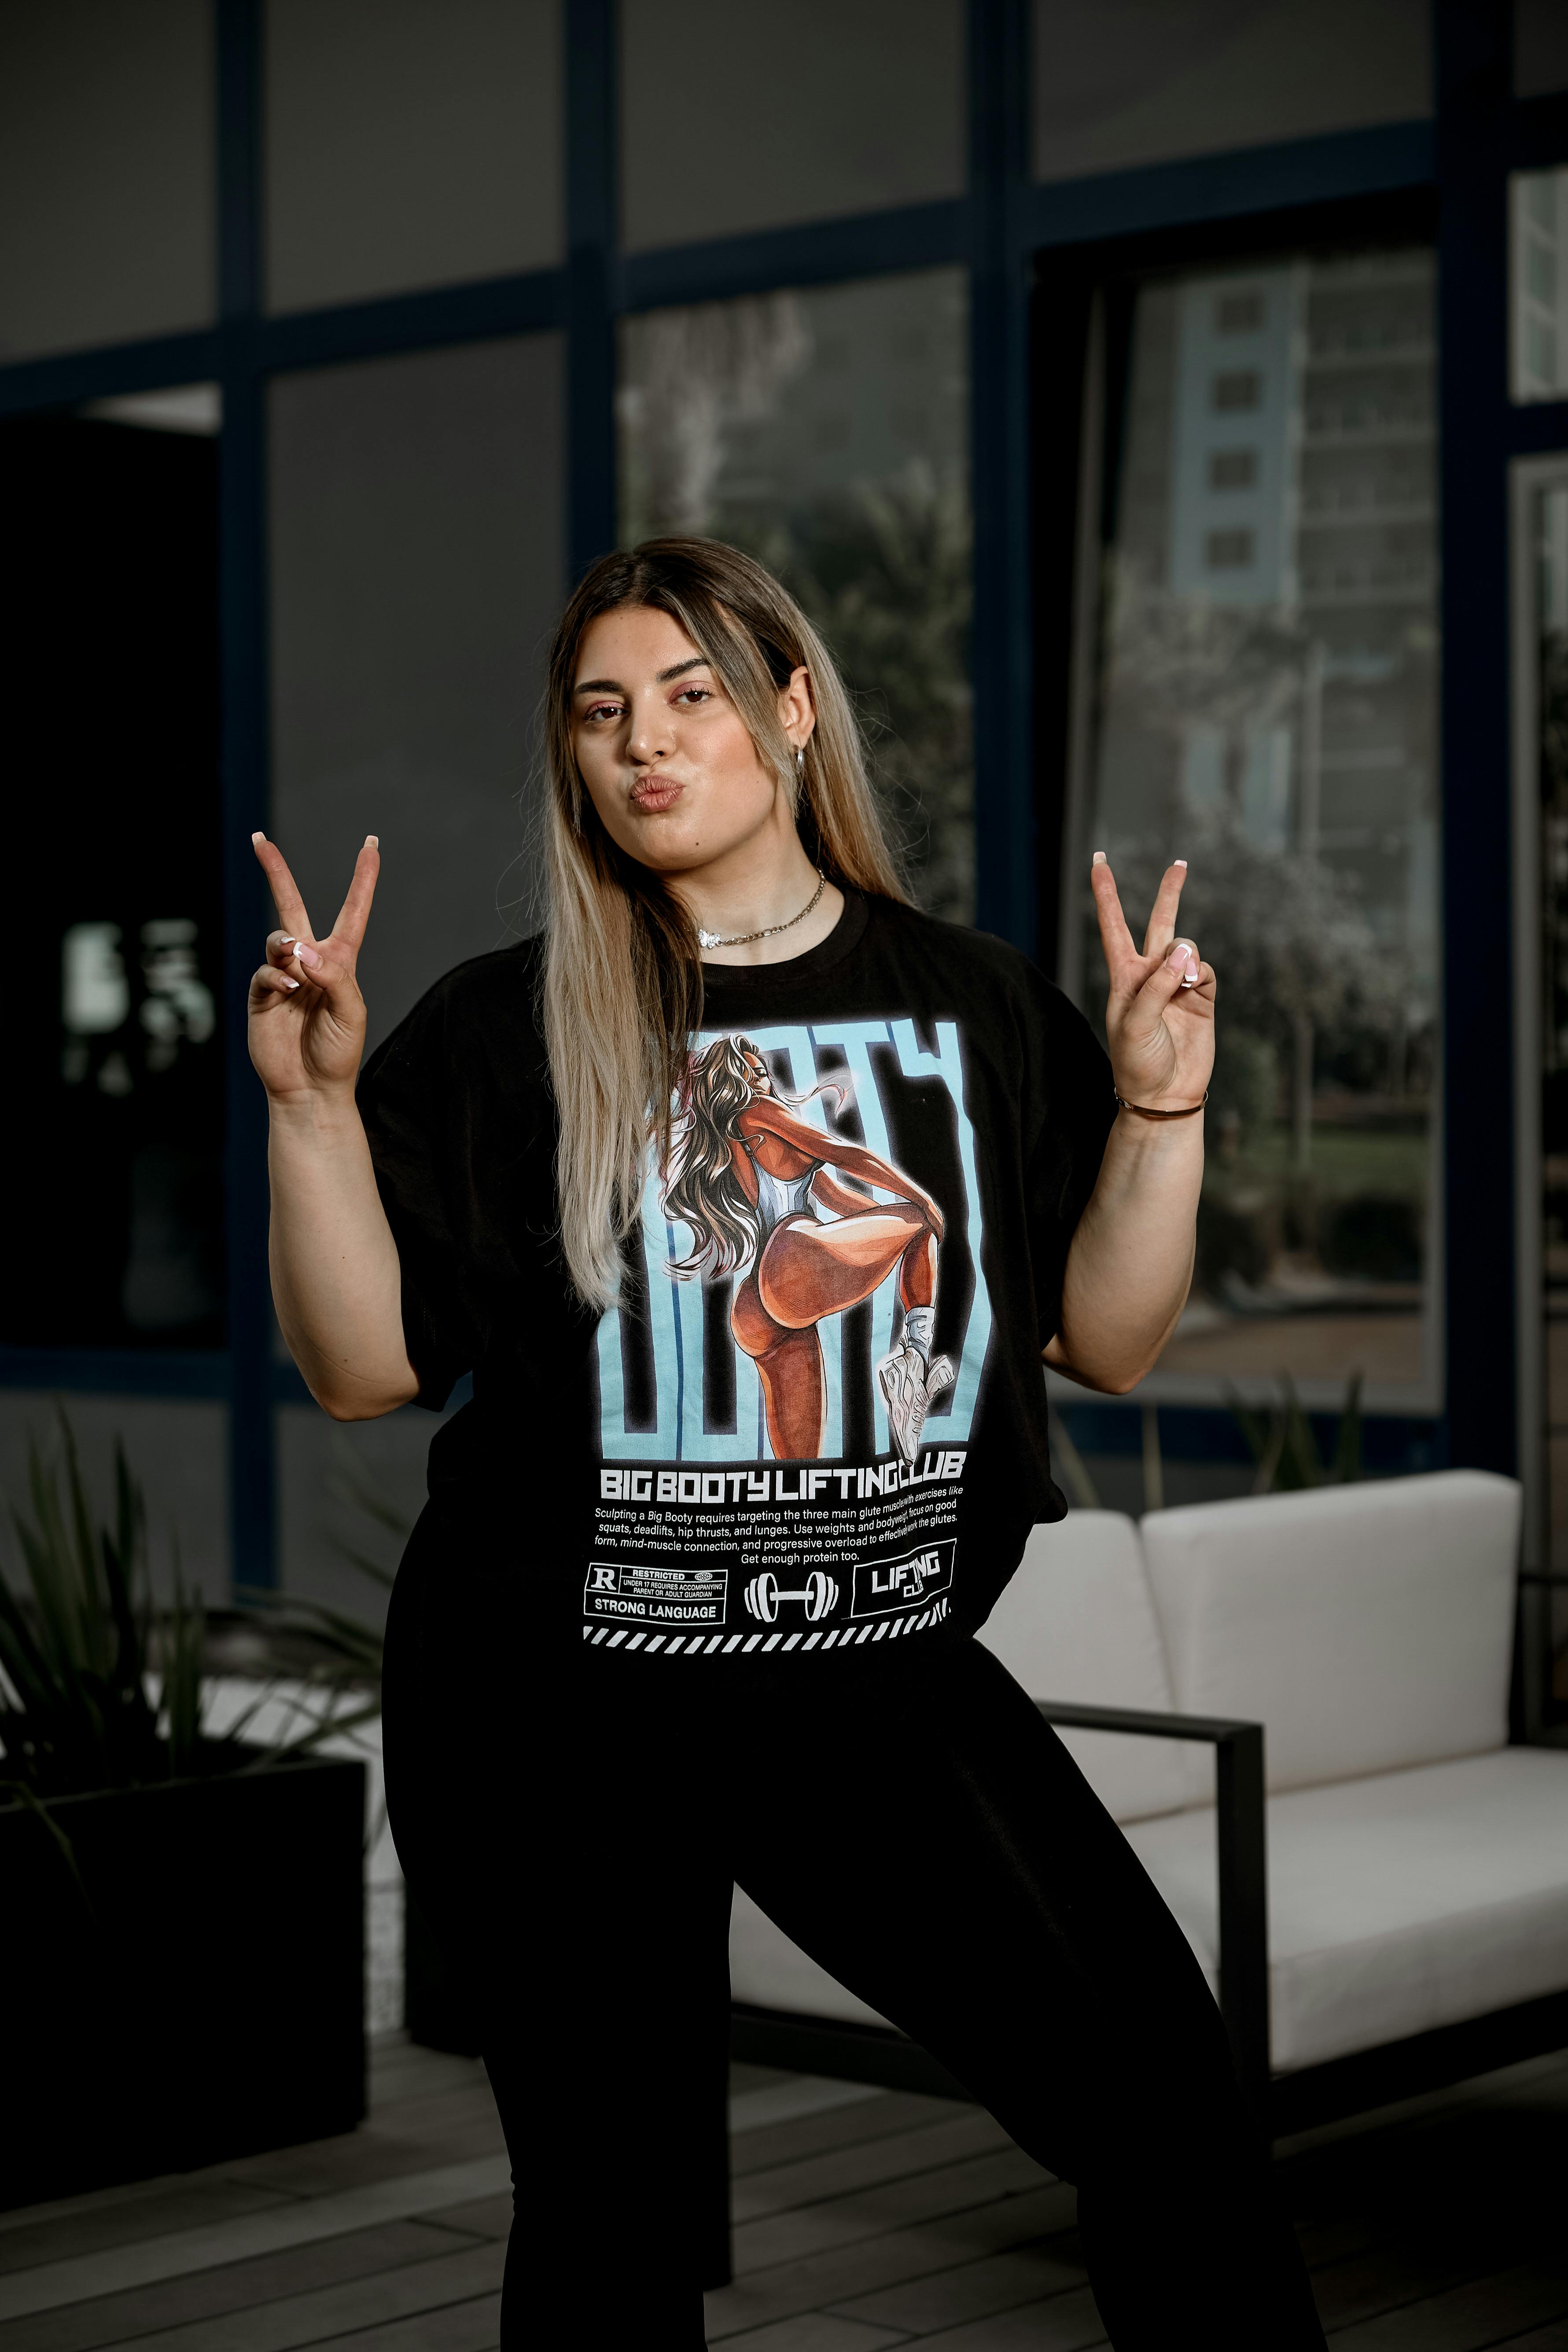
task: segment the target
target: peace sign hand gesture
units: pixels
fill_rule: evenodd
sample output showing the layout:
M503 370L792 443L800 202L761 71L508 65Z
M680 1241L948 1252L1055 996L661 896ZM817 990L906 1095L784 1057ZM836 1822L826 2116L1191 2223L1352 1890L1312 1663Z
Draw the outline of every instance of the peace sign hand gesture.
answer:
M1140 954L1129 931L1111 870L1103 854L1096 852L1090 877L1110 982L1106 1024L1117 1094L1129 1102L1162 1111L1184 1110L1202 1103L1214 1063L1215 974L1199 957L1195 944L1175 933L1177 908L1187 869L1184 861L1169 866L1163 877Z
M347 895L329 937L316 940L298 887L281 853L259 832L252 839L284 927L268 936L266 961L253 975L249 990L247 1032L250 1056L273 1105L303 1103L311 1097L353 1092L363 1045L367 1012L354 975L380 866L376 836L368 836L357 858Z

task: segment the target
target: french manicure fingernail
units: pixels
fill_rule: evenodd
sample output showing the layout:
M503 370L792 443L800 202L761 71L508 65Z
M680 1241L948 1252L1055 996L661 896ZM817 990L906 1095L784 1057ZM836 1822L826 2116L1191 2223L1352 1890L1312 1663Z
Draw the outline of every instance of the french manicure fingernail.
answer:
M374 848L379 848L378 835L372 834L365 837L365 845Z
M1102 851L1095 851L1092 856L1091 865L1097 866L1106 863L1106 854Z
M266 837L263 831L255 831L250 837L254 845L262 843Z
M294 952L298 960L308 970L313 969L321 965L322 959L314 950L306 946L303 942L296 941L294 948Z
M1179 940L1168 953L1168 964L1172 970L1184 971L1190 964L1190 951L1186 942Z
M1179 868L1185 869L1189 862L1184 858L1177 858L1173 861L1173 866Z
M300 985L299 981L291 977L287 977L284 982L284 989L288 992L297 991Z

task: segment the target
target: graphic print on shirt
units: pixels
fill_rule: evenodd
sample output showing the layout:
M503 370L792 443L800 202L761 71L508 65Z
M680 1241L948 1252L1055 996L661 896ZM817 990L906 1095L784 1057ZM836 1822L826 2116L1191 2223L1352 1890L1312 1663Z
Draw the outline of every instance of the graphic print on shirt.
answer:
M673 1116L668 1159L647 1169L638 1261L622 1303L601 1320L598 1536L584 1585L584 1637L668 1654L818 1647L899 1635L945 1621L956 1559L952 1530L993 1315L981 1268L982 1213L957 1024L896 1019L710 1033L697 1036Z

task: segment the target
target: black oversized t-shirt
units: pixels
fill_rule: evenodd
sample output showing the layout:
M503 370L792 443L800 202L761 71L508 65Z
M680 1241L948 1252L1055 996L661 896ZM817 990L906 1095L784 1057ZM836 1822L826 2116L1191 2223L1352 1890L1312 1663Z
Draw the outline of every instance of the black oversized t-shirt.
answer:
M570 1293L560 1251L553 1174L555 1113L538 1013L538 941L462 964L435 985L364 1067L359 1101L402 1266L404 1328L423 1403L440 1410L460 1375L472 1371L475 1395L432 1445L431 1481L492 1570L527 1580L546 1640L712 1673L727 1661L804 1662L965 1634L984 1621L1035 1524L1065 1510L1049 1474L1041 1349L1056 1329L1066 1251L1097 1175L1114 1105L1108 1062L1080 1014L1026 959L998 940L852 893L832 934L802 956L764 967L706 967L706 1002L668 1165L649 1164L618 1305L600 1318ZM907 1307L929 1294L930 1404L922 1429L889 1413ZM753 1154L769 1118L766 1096L794 1138L792 1179L771 1177Z

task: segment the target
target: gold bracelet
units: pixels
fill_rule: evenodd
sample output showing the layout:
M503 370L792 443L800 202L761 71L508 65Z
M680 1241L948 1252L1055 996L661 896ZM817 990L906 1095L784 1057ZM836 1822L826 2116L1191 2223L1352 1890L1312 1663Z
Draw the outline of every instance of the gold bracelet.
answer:
M1113 1097L1121 1107L1145 1118L1154 1119L1175 1119L1195 1115L1205 1108L1208 1099L1208 1088L1198 1104L1175 1109L1162 1109L1140 1105L1122 1097L1113 1085Z

